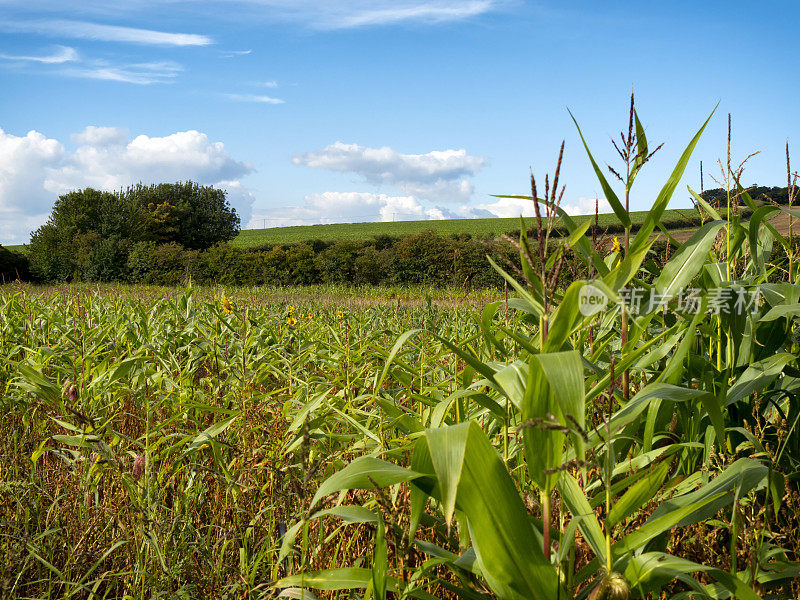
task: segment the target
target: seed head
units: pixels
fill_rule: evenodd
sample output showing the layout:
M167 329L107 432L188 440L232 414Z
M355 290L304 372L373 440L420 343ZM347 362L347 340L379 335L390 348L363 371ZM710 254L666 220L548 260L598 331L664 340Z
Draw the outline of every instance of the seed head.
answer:
M77 387L68 380L63 383L63 390L66 397L73 403L77 401L78 398Z
M143 475L144 471L145 463L145 456L140 454L135 457L133 462L132 471L133 478L138 480Z

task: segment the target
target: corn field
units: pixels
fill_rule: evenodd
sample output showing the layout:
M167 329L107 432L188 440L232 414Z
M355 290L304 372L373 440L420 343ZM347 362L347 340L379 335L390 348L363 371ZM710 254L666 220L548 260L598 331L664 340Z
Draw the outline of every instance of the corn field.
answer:
M699 201L708 221L662 265L653 262L651 249L664 212L686 168L701 127L669 177L637 234L602 248L559 207L558 169L541 198L532 176L530 201L537 207L536 239L518 239L522 270L510 273L490 259L511 290L462 295L453 290L379 291L247 289L154 289L114 287L0 287L2 422L0 429L0 593L5 598L394 598L491 600L674 598L798 598L800 547L800 372L797 327L800 298L793 244L770 225L768 217L792 207L756 206L731 172L731 198L753 209L749 222ZM632 181L651 154L639 119L632 109L621 200L596 167L603 191L624 224ZM558 290L552 284L567 253L583 261L595 276ZM552 246L551 217L558 217L571 234ZM789 262L770 258L777 247L783 247ZM601 298L600 310L587 310L587 298Z

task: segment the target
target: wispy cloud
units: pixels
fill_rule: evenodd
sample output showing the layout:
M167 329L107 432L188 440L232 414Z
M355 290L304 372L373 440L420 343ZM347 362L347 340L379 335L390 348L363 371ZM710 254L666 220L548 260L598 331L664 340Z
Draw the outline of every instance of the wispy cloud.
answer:
M0 29L8 31L23 32L70 38L149 45L174 46L206 46L214 43L212 38L204 35L183 33L175 33L119 26L107 25L81 21L61 20L38 20L34 21L0 21Z
M245 56L250 54L253 52L251 48L247 50L230 50L221 52L221 56L224 58L231 58L239 56Z
M74 48L63 46L56 46L55 50L52 54L41 56L32 56L16 55L0 54L0 59L31 62L46 64L61 64L69 62L73 62L78 60L78 54Z
M210 14L223 14L227 17L267 22L284 21L293 22L312 29L323 30L336 30L410 23L427 25L459 21L495 11L507 5L519 4L522 0L283 0L157 0L137 0L123 3L118 0L81 0L80 5L85 14L94 14L103 16L116 15L121 18L148 10L164 8L173 14L190 16L200 9ZM37 5L52 9L73 3L78 4L77 0L35 0ZM31 0L0 0L0 5L8 4L21 6L31 4ZM235 56L231 51L223 56Z
M231 0L241 4L261 8L268 8L271 17L301 22L314 29L327 30L346 29L407 23L438 24L466 19L493 11L511 0L329 0L323 3L316 0Z
M99 62L83 66L66 69L62 73L67 76L91 79L122 82L140 85L147 85L159 83L170 83L183 69L179 64L168 61L162 62L142 63L123 65L113 65Z
M259 82L255 85L268 88L273 89L280 87L277 81L271 80L272 81L267 81Z
M492 0L476 0L471 2L450 2L441 4L421 3L406 6L371 9L356 11L350 14L342 14L326 23L322 22L317 25L322 28L339 29L393 24L401 22L416 21L430 24L461 20L485 13L492 9L496 3Z
M268 104L276 105L285 103L285 101L283 100L264 95L246 94L240 94L230 93L228 94L223 94L224 97L232 101L245 102Z

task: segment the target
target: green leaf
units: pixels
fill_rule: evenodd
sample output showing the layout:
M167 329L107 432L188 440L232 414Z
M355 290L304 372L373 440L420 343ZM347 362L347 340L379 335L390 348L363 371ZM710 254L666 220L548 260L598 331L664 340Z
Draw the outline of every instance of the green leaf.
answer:
M611 530L624 519L645 506L655 495L661 487L670 469L669 461L664 461L644 475L619 498L613 505L605 521L606 530Z
M398 338L389 353L385 362L384 367L378 380L375 386L374 393L377 394L387 375L390 367L395 357L401 348L410 337L421 330L419 329L414 329L405 332Z
M715 478L696 491L669 499L661 503L655 510L648 521L655 520L674 511L693 506L697 507L683 516L675 525L682 527L713 517L720 510L733 502L735 491L738 487L740 495L745 494L766 480L768 468L755 460L747 458L737 460ZM710 498L714 500L710 503L705 503Z
M567 507L573 518L578 520L578 528L596 556L601 558L605 563L605 536L596 515L579 485L577 480L569 473L565 473L559 481L558 486Z
M450 450L447 445L466 439L463 457L463 464L460 468L447 461L440 462L454 472L447 474L436 471L440 482L443 476L451 481L459 480L456 507L466 515L471 539L482 571L490 588L502 600L542 600L556 597L569 598L560 586L554 569L544 557L541 536L532 526L527 511L503 462L479 426L473 422L466 422L450 428L467 430L466 437L460 432L453 435L438 435L436 430L427 430L425 439L432 457L438 453L461 454L459 450Z
M800 316L800 303L793 303L791 304L783 304L775 306L762 316L758 318L758 323L773 321L782 318L791 319Z
M385 525L382 517L379 517L376 531L373 557L372 574L373 593L375 600L386 600L387 580L388 562L385 538Z
M239 415L238 413L233 416L209 427L193 438L189 446L185 449L183 454L184 456L192 452L197 450L205 444L215 441L214 439L228 428Z
M691 189L688 185L687 188L690 193L698 203L709 215L713 220L719 221L723 220L717 210L712 207L709 203L698 194Z
M352 489L375 489L375 486L384 487L403 482L408 482L424 475L374 457L364 456L356 459L341 470L335 473L321 484L312 500L310 508L314 507L321 498L337 491Z
M526 461L530 478L539 489L546 494L550 493L563 472L555 469L561 465L565 435L559 430L543 427L541 421L550 421L548 415L555 415L563 426L563 417L554 398L554 391L536 354L530 357L527 383L521 410L521 416L523 423L523 436ZM539 423L531 423L532 420L539 420Z
M331 569L288 576L280 580L274 586L278 588L303 587L329 591L334 590L364 589L368 587L372 581L372 570L365 568L342 568L338 569Z
M780 353L757 362L752 363L738 378L734 384L728 389L726 401L727 405L733 404L749 396L753 393L761 391L773 382L781 373L786 365L792 363L797 359L794 355L787 353Z
M760 227L763 221L772 213L779 211L779 208L774 206L762 206L755 210L750 219L748 230L748 236L750 251L752 257L756 268L756 272L765 277L766 275L765 254L762 248L759 237Z
M655 287L665 300L673 298L689 283L697 276L708 258L708 254L716 238L717 233L723 226L725 222L714 221L705 224L685 242L663 268L662 272L655 283Z
M430 429L426 432L428 444L431 449L430 455L434 469L438 477L444 514L446 523L450 526L455 507L459 484L464 463L464 457L469 430L468 426L455 426Z

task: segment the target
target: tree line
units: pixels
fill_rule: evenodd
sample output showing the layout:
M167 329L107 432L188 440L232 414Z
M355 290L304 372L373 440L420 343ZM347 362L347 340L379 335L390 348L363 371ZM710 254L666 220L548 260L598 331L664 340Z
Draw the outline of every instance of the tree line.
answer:
M487 265L487 254L512 272L519 266L519 250L507 239L488 237L480 240L467 234L441 236L432 231L400 237L380 236L365 240L315 241L242 249L227 244L240 232L240 218L229 204L224 191L189 181L145 186L140 184L114 193L87 188L60 195L47 222L33 233L25 255L0 248L0 276L2 280L27 279L43 282L74 281L95 281L174 285L190 279L199 283L235 285L309 285L319 283L374 285L430 284L475 287L502 285L501 277ZM762 201L786 201L786 188L753 187L752 193ZM706 190L702 196L711 204L725 201L725 190ZM587 275L577 265L569 265L562 271L566 281ZM685 227L700 226L700 217L689 216L675 226ZM604 227L602 233L610 236L622 230L620 226ZM516 238L520 231L513 231L507 237Z

